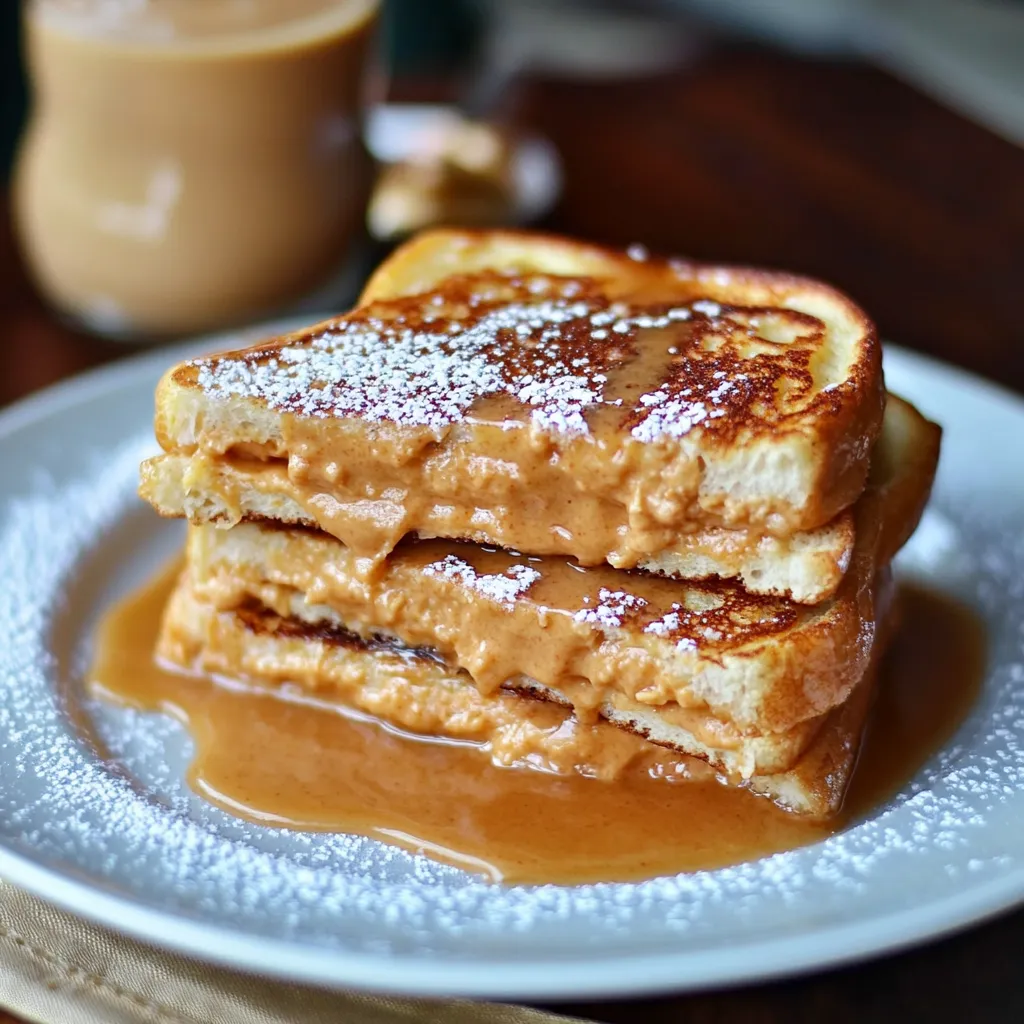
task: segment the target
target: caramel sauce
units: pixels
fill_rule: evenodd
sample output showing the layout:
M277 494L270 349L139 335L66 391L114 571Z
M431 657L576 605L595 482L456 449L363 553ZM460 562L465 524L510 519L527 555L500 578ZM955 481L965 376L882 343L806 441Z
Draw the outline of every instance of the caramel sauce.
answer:
M901 590L902 626L882 666L878 698L843 812L828 822L805 821L744 790L726 787L698 771L665 780L644 772L625 772L613 782L495 766L477 746L411 737L344 710L163 669L152 658L162 611L179 569L175 566L112 608L101 623L89 686L96 693L128 706L171 713L188 725L196 745L188 780L197 792L217 806L253 822L296 829L361 833L506 882L570 883L632 880L734 864L822 840L870 811L902 785L953 732L977 695L984 665L984 630L967 608L912 585Z

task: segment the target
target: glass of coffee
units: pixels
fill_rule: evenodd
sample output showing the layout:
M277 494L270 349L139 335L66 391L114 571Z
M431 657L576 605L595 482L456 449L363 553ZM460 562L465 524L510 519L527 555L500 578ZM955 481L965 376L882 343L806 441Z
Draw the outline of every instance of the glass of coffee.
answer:
M372 168L362 140L362 118L380 0L29 0L25 9L26 46L33 96L32 111L16 164L14 188L15 225L26 261L40 290L58 311L97 332L136 339L167 337L244 323L294 306L335 279L361 237Z

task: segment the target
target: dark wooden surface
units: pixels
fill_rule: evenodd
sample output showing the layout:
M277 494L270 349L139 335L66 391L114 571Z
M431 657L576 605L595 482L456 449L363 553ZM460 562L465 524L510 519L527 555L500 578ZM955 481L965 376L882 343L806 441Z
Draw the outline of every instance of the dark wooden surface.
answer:
M780 266L824 277L851 293L872 313L885 337L966 367L1024 392L1024 152L863 64L805 61L769 53L715 54L676 74L640 81L592 84L527 82L516 105L518 120L547 134L563 153L566 182L564 197L546 227L618 244L641 240L653 249L710 259ZM614 1022L788 1022L1024 1020L1024 982L1017 964L1024 939L1024 911L915 951L813 977L719 993L636 1002L565 1007L566 1011ZM10 401L73 373L124 354L126 348L84 337L58 323L33 295L6 231L0 241L0 404Z

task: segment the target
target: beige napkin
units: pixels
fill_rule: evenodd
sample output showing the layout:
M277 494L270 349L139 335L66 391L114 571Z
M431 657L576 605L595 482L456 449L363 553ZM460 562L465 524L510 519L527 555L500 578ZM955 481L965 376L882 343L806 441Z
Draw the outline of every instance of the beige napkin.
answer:
M352 992L334 993L260 979L156 950L76 918L0 881L0 1008L39 1024L325 1024L389 1024L393 1022L443 1024L568 1024L570 1018L516 1006L376 997Z

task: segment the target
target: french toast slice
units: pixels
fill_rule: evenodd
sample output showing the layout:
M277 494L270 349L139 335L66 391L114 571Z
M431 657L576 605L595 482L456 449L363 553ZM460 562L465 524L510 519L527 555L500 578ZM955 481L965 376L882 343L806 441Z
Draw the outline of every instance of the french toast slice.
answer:
M167 453L246 464L280 463L303 514L365 558L381 560L405 535L465 539L626 569L642 565L664 572L755 576L757 544L765 537L780 540L832 525L862 491L885 402L879 346L873 326L857 305L824 284L782 274L642 258L547 236L508 232L434 231L400 248L373 276L362 303L352 313L250 349L183 363L169 371L158 387L156 429ZM827 551L819 569L771 569L769 589L789 589L791 576L805 600L818 600L836 586L853 540L847 527L834 525L810 545ZM733 531L712 542L687 546L682 536L710 530Z
M753 595L731 581L676 581L602 566L587 568L559 558L531 556L444 541L414 541L397 547L379 573L368 578L359 573L357 554L321 531L246 522L227 530L191 526L187 551L196 596L228 611L254 602L285 618L326 619L365 638L385 636L408 647L434 649L451 665L466 670L485 694L521 679L572 705L577 714L628 718L658 743L682 730L694 734L687 742L729 747L743 737L742 755L719 763L744 776L770 765L753 754L753 738L789 734L842 703L865 672L873 650L879 573L914 530L929 493L938 456L939 430L901 399L890 398L867 489L855 508L857 538L852 565L835 595L815 607ZM715 736L694 727L702 715L718 723Z
M786 596L799 603L816 604L835 593L849 565L854 543L854 516L848 509L823 527L780 538L720 527L707 527L680 535L671 550L640 560L639 568L660 575L682 579L707 579L714 576L737 580L753 594ZM141 466L140 494L164 517L187 518L192 524L230 528L242 522L265 521L316 529L322 525L303 503L303 489L294 484L283 461L256 462L200 455L162 454L147 460ZM487 531L470 530L464 540L486 544L492 539Z
M873 664L842 707L796 730L796 736L777 735L764 742L774 745L775 757L759 739L745 738L724 748L710 743L649 743L645 731L625 717L586 725L558 706L558 697L527 686L505 688L484 696L465 672L448 667L430 651L407 648L383 638L364 639L325 619L283 617L253 603L226 612L195 596L186 571L167 606L158 649L160 657L187 670L223 675L262 687L290 685L314 697L335 700L411 733L488 744L493 761L509 765L526 762L560 773L578 771L611 780L641 757L661 766L701 761L686 774L710 780L709 770L721 772L729 783L746 785L788 809L812 817L826 817L839 809L854 763L873 688ZM766 767L743 776L728 766L734 759L759 761ZM759 757L741 748L761 744Z

